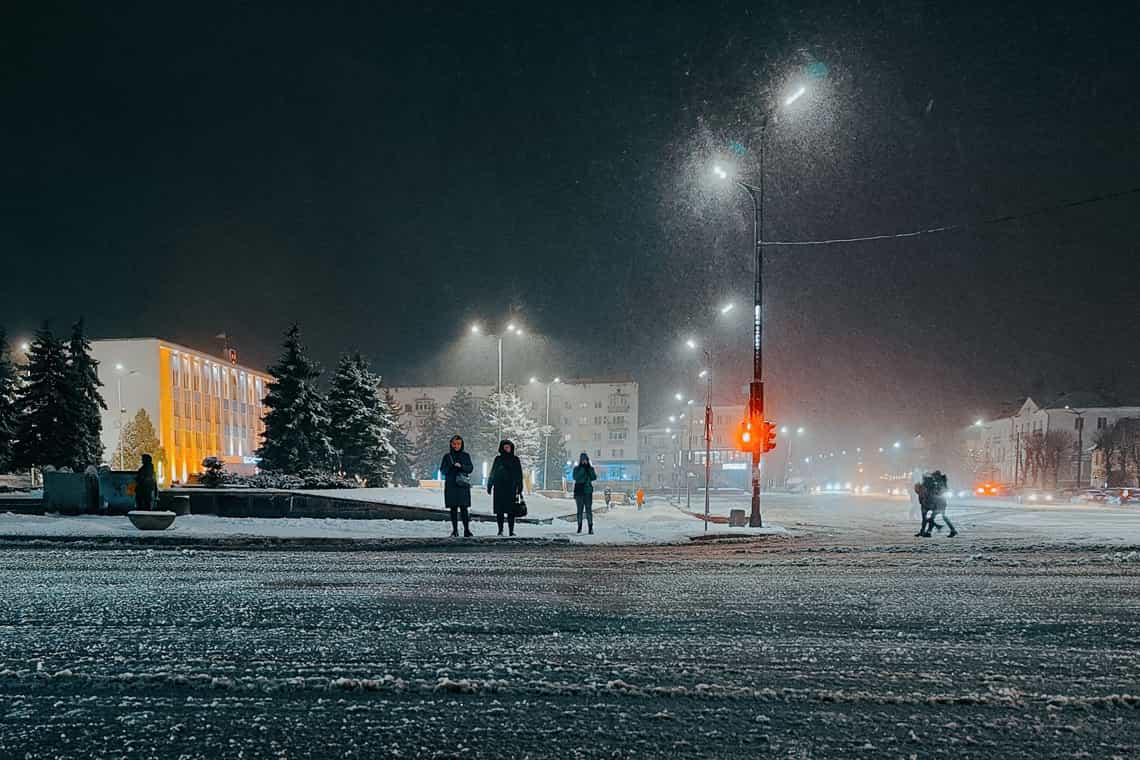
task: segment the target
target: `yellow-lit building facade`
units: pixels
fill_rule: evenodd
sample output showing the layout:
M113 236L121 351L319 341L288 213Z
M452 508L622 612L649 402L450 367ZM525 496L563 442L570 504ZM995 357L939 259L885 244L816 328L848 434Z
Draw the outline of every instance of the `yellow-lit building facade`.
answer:
M202 460L212 456L222 459L230 472L251 474L257 470L256 452L264 428L262 403L271 379L267 374L236 363L236 355L221 358L158 338L93 341L92 347L108 408L103 415L104 460L114 468L118 468L121 431L141 409L146 411L156 429L165 457L155 463L161 485L185 481L202 470Z

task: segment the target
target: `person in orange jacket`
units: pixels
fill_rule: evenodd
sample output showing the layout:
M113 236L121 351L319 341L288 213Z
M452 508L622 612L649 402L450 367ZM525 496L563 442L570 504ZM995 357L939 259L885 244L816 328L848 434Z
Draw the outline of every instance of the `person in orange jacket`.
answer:
M640 486L636 492L636 499L637 509L640 510L644 504L645 498L645 492Z

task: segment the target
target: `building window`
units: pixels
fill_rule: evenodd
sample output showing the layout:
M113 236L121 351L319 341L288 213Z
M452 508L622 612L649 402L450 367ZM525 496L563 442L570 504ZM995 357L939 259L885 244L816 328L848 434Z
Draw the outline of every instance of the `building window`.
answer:
M1097 417L1097 430L1101 430L1107 427L1107 417Z
M579 419L579 424L584 426L589 424L589 417L587 416L580 416Z
M434 402L430 399L418 399L415 403L415 409L416 413L430 413L434 406Z

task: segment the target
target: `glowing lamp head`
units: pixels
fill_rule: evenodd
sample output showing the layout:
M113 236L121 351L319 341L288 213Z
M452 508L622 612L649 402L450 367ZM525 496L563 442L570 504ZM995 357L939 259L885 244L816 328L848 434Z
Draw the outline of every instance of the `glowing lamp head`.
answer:
M719 179L724 180L728 179L729 175L726 169L722 166L718 164L713 166L713 174Z

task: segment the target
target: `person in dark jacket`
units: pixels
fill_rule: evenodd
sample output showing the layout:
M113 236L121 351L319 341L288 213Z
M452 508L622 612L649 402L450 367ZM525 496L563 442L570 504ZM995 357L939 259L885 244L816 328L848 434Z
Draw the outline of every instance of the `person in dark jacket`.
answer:
M450 440L449 451L442 460L439 469L444 475L444 502L449 509L453 529L451 536L458 537L458 523L461 516L464 529L464 537L473 537L469 525L469 509L471 505L471 483L469 478L474 469L470 456L464 449L464 439L459 435L454 435Z
M574 493L577 509L578 534L582 533L583 517L584 512L588 523L589 534L594 534L592 509L593 491L593 481L597 480L597 474L590 462L587 452L581 452L579 464L573 469Z
M493 495L493 506L498 525L498 535L503 536L504 519L508 522L510 536L514 536L515 518L519 511L519 504L522 499L524 481L521 462L515 453L514 443L509 440L502 440L499 445L498 453L492 465L487 483L487 493Z
M157 480L151 454L143 453L141 457L141 464L135 474L135 507L139 510L154 510L157 501L158 491Z

